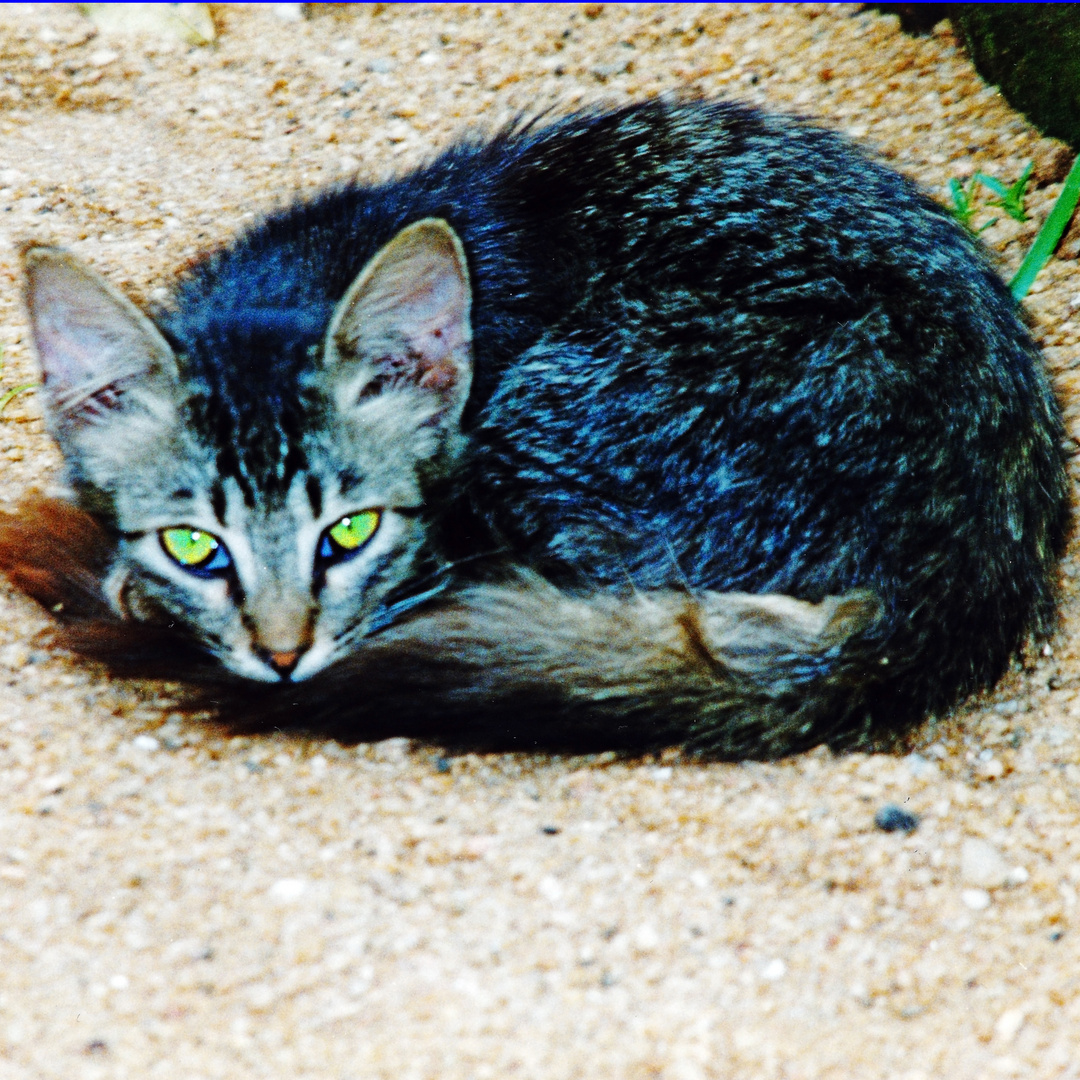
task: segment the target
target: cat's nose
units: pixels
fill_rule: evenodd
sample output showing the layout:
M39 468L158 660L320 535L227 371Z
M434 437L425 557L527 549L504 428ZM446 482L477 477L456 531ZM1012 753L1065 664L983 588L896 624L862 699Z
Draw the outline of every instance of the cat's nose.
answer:
M276 581L271 581L262 590L254 591L242 614L242 619L251 636L251 647L256 657L269 667L280 680L288 680L313 641L314 615L310 608L310 599Z
M266 663L283 679L287 678L295 668L301 655L301 650L291 650L289 651L267 652L263 657Z

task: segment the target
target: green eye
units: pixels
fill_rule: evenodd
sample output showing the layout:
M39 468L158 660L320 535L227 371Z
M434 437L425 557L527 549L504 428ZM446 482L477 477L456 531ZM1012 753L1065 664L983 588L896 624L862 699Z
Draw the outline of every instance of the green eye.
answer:
M194 571L216 571L226 568L230 562L227 551L216 537L206 532L186 527L173 527L162 530L159 535L162 547L169 556L183 568Z
M355 552L370 540L378 528L380 521L380 513L376 510L366 510L343 518L328 530L328 536L333 545L342 552Z

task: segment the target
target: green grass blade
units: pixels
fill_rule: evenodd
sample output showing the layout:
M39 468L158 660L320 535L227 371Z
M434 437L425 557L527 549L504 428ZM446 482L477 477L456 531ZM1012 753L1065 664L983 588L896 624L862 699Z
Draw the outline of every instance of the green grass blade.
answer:
M1025 297L1038 274L1051 257L1073 215L1080 197L1080 156L1077 156L1065 181L1061 193L1010 284L1010 289L1015 299L1019 301Z
M976 172L973 178L996 195L1002 198L1007 197L1008 191L1005 185L993 177L981 172Z
M35 388L36 384L30 383L20 385L8 390L0 395L0 412L2 412L13 399L19 395Z
M959 180L954 177L949 180L949 188L953 204L953 214L962 225L969 226L972 214L969 197Z

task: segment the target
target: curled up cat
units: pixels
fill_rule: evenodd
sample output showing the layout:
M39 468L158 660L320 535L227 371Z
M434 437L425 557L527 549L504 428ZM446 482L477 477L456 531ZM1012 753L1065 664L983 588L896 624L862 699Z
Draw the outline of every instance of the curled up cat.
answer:
M1014 302L977 242L912 184L824 129L724 102L658 101L515 126L490 139L465 139L416 171L377 185L346 184L276 213L191 268L152 318L68 252L41 246L26 249L27 298L50 429L67 463L63 497L36 497L0 523L0 566L15 584L56 612L73 646L110 661L231 691L275 723L328 724L361 737L374 730L516 746L686 746L709 755L774 757L820 743L866 746L995 681L1027 640L1054 627L1056 566L1069 524L1062 423L1039 356Z

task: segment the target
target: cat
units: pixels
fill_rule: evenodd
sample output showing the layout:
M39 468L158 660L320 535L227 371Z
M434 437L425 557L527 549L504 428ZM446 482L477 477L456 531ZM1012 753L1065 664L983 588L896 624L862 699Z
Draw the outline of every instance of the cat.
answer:
M1053 629L1057 568L1069 522L1062 419L1020 312L977 241L915 186L836 135L804 121L727 102L680 98L516 123L492 138L467 137L417 170L375 185L345 184L277 212L191 267L153 319L69 253L40 245L26 249L27 305L44 380L46 420L65 457L67 488L62 499L36 499L0 526L0 569L64 620L78 648L237 688L262 716L362 733L384 729L529 747L571 743L649 747L678 744L718 757L776 757L818 744L868 746L994 682L1028 639Z

